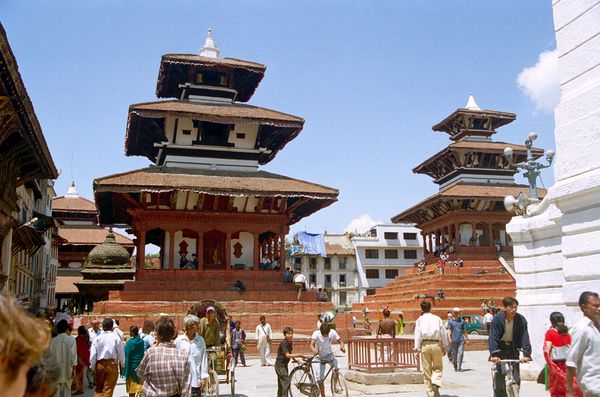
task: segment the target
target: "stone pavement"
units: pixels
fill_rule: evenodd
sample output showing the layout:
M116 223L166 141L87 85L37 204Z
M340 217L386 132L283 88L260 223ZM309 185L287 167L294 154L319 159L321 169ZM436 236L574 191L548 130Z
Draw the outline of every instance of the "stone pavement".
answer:
M487 360L487 352L475 351L466 351L463 368L464 372L456 372L444 357L444 386L441 390L442 397L459 397L492 396L491 371L491 365ZM236 377L238 381L236 387L236 397L275 397L277 386L276 378L273 367L261 367L258 358L247 359L248 367L238 367L236 371ZM362 385L350 384L350 396L366 396L389 397L395 396L408 397L421 397L425 396L423 384L411 385L382 385L366 387ZM523 382L521 386L521 395L527 397L545 397L550 394L544 390L544 386L531 382ZM120 378L114 397L127 397L124 380ZM220 396L229 396L229 385L220 384ZM339 355L338 359L343 372L347 368L347 358ZM92 397L93 393L88 389L84 397Z

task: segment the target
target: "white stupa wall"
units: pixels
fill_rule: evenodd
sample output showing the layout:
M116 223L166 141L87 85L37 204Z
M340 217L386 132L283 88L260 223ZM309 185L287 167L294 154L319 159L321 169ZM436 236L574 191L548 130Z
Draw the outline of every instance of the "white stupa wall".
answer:
M517 298L520 303L519 310L528 320L535 362L525 371L532 376L543 366L542 348L544 335L549 326L549 316L552 311L561 311L569 324L573 324L582 316L577 304L580 293L586 290L600 292L600 5L597 1L581 0L553 0L553 6L559 63L561 98L555 110L555 122L556 160L554 164L555 185L550 188L547 196L538 207L526 217L515 217L506 227L513 240L517 281Z

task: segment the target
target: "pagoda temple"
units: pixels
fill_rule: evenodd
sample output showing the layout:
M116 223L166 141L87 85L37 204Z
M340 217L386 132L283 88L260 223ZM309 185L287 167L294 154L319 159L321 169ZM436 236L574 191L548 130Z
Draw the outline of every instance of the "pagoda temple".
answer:
M305 121L300 117L247 104L264 76L266 67L258 63L222 57L209 31L205 44L198 54L167 54L162 56L156 90L158 101L130 105L125 142L126 156L144 156L154 163L148 167L95 179L93 184L100 226L127 227L135 235L136 255L135 281L125 281L122 291L111 291L101 311L121 313L126 312L142 316L157 310L173 314L186 312L190 301L210 298L222 301L236 301L228 310L241 316L254 317L260 311L268 315L273 326L288 324L293 313L306 313L306 319L332 307L331 303L316 302L315 292L303 293L299 303L292 285L282 283L281 272L259 270L259 262L265 258L284 264L286 235L291 224L337 201L338 190L313 183L263 171L259 167L274 159L277 153L301 132ZM146 264L146 244L159 246L159 267ZM241 280L247 288L242 294L233 290L235 280ZM313 329L308 322L299 328ZM196 256L191 266L192 254Z
M480 109L471 94L465 107L456 110L443 120L432 127L432 130L447 133L452 143L414 168L412 172L430 176L439 187L439 192L393 217L391 222L398 223L413 222L421 229L427 258L431 259L437 249L445 249L458 253L474 252L491 254L491 259L495 258L496 250L511 251L511 241L505 231L505 226L513 216L504 209L503 200L505 196L528 192L528 185L518 185L514 180L515 168L503 157L503 151L507 146L513 149L515 163L525 161L527 156L527 148L522 145L493 141L492 136L497 133L496 129L515 120L517 115L511 113ZM533 153L537 158L544 153L541 149L534 148ZM540 188L539 193L543 197L546 191Z
M411 331L417 318L422 314L418 303L422 299L432 300L432 312L444 318L455 307L460 307L462 314L481 314L481 302L499 304L504 296L514 296L516 288L512 263L512 243L504 229L513 215L505 210L503 202L505 196L529 191L529 185L518 185L514 179L515 170L502 155L506 147L512 148L514 163L525 161L528 149L524 146L491 140L497 128L516 120L516 114L491 110L481 110L471 95L466 106L453 112L441 122L433 126L432 130L447 133L452 143L414 168L413 172L430 176L439 187L439 192L391 218L394 223L414 223L421 231L424 243L426 265L421 269L414 267L365 298L364 303L354 304L352 309L356 316L379 310L383 307L404 312L405 330ZM441 251L447 251L450 257L442 276L436 264ZM534 157L544 154L541 149L533 148ZM463 261L460 267L451 266L459 258ZM545 190L538 188L538 196L545 196Z

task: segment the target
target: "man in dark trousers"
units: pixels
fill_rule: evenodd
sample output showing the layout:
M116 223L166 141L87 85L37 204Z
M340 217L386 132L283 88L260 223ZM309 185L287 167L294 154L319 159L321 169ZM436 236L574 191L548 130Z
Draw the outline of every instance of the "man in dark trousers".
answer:
M531 361L531 353L532 351L527 326L527 321L521 314L517 313L518 302L515 298L509 297L505 297L502 302L504 307L504 311L500 312L494 316L491 325L490 334L488 342L492 362L497 365L496 375L494 381L494 397L506 397L505 376L499 363L501 359L519 359L519 350L523 350L523 362ZM515 364L513 368L513 378L520 386L520 379L519 364Z

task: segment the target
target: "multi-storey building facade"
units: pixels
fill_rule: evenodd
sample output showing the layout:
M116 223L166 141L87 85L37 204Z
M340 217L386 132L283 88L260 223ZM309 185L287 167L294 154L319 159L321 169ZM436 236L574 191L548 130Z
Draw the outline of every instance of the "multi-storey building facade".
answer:
M53 223L49 215L50 197L53 193L50 180L55 179L58 174L23 82L5 32L0 23L0 289L19 296L23 302L27 302L31 311L43 310L48 304L45 277L50 262L51 248L39 249L43 247L51 247Z
M335 306L350 306L354 303L359 301L360 279L356 264L355 250L348 234L324 234L324 238L326 250L326 257L305 254L301 252L294 255L288 260L288 265L295 269L299 269L307 278L309 288L325 288L329 298Z
M369 295L373 294L376 288L385 286L389 282L394 280L396 276L403 275L405 269L413 266L415 262L424 255L423 242L420 232L413 224L379 224L370 229L364 236L353 236L352 241L356 254L357 270L362 275L361 286L367 291L360 291Z

